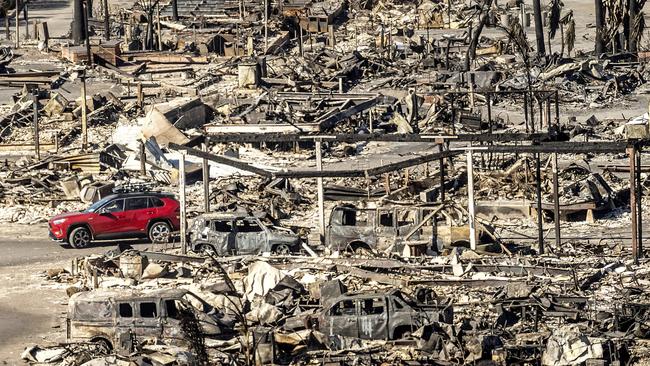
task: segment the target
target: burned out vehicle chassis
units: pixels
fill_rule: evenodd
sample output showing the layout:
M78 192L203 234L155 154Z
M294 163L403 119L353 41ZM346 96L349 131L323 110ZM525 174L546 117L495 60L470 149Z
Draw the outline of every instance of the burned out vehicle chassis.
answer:
M403 338L423 326L434 322L453 323L453 308L442 301L438 304L421 304L408 297L397 289L387 292L374 292L358 294L349 294L340 296L328 303L318 315L310 320L322 333L330 336L335 335L365 339L393 340Z
M299 248L301 241L300 237L288 229L271 225L266 225L260 218L248 215L224 213L215 213L200 216L193 221L189 230L191 247L194 252L212 253L218 255L232 255L259 254L265 252L273 252L279 254L288 254L295 251Z

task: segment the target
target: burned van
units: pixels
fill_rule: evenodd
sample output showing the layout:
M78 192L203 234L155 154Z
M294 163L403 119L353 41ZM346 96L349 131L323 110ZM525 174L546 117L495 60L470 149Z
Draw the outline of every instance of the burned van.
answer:
M199 324L205 335L218 335L223 333L224 325L217 316L195 308L197 303L210 307L188 291L176 289L166 289L149 292L139 292L131 290L98 290L76 293L69 298L66 326L66 339L70 342L88 342L97 343L108 350L114 349L119 352L131 352L135 343L148 339L164 339L170 343L183 344L189 339L183 330L183 322L191 321Z

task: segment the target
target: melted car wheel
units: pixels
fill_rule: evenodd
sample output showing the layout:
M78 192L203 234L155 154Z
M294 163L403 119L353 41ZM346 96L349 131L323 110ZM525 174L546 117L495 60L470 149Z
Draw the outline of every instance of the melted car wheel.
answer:
M287 255L291 254L291 250L288 245L284 244L279 244L274 247L273 252L278 255Z
M154 243L164 243L168 242L171 232L171 228L167 223L163 222L156 222L150 227L149 232L149 239Z
M69 236L69 243L72 247L77 249L86 247L90 244L91 240L91 236L90 232L87 228L83 227L79 227L72 230Z

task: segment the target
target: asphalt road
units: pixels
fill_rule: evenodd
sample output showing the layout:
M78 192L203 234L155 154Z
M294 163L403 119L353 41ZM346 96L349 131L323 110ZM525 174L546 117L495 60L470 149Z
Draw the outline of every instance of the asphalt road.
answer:
M67 299L65 288L70 285L46 281L43 274L49 268L69 268L72 258L96 253L100 254L115 247L116 242L104 242L82 250L63 247L48 239L46 226L4 225L0 230L0 295L0 365L24 364L20 359L20 354L29 344L46 344L65 340L65 318ZM150 247L149 243L137 242L132 244L134 248L143 250Z

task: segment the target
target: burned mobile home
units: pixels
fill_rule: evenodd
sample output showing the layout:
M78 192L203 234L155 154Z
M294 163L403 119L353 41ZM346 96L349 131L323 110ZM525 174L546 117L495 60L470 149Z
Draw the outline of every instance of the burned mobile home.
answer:
M647 326L650 278L647 259L648 175L650 52L643 1L459 1L337 0L317 1L129 0L96 2L43 0L7 2L4 33L0 35L0 239L7 247L0 266L1 308L9 315L0 322L0 360L15 364L16 350L37 339L21 356L30 363L62 366L137 365L392 365L413 364L629 365L650 363ZM78 236L75 251L48 243L46 222L58 240ZM144 191L175 199L163 217L155 216L162 206ZM115 199L118 207L80 215L72 213ZM131 188L127 196L111 197L111 192Z

